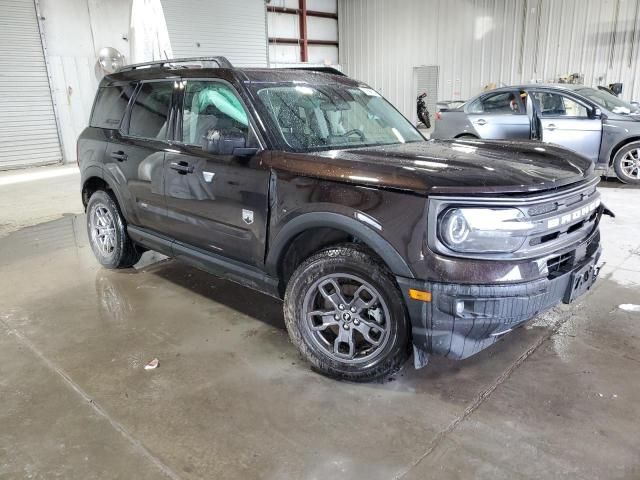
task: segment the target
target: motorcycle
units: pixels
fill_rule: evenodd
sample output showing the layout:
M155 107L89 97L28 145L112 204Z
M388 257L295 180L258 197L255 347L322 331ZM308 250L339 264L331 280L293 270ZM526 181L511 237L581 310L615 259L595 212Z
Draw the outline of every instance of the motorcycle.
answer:
M424 100L427 95L426 91L425 93L420 94L417 98L417 115L419 120L427 129L431 128L430 114L427 108L426 102Z

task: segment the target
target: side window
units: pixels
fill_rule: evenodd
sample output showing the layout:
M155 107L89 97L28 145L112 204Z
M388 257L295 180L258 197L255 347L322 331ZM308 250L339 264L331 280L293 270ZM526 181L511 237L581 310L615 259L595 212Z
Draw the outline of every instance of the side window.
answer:
M167 135L168 125L169 113L173 91L173 82L152 82L148 83L143 83L135 99L131 110L129 126L129 135L139 137L154 139L165 139Z
M477 99L470 104L467 110L468 113L483 113L483 107L481 99Z
M183 142L192 145L201 145L208 132L214 129L234 129L240 131L248 138L249 134L249 121L248 116L240 100L234 90L229 86L223 83L214 81L187 81L184 96L184 107L182 125Z
M126 85L104 87L100 88L96 96L96 100L92 115L90 122L90 126L100 128L115 129L119 129L130 98L134 90L134 85Z
M502 93L491 94L482 98L481 100L482 106L482 113L515 114L524 113L524 109L516 92L500 92Z
M570 98L560 94L545 92L535 92L534 95L541 117L555 117L562 116L580 118L588 118L588 112L586 107L578 103Z

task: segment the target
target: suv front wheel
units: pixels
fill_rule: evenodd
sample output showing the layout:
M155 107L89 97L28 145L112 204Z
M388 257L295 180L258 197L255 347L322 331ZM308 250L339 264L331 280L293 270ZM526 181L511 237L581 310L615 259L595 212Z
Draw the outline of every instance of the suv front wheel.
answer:
M91 247L97 259L104 267L112 269L131 267L139 261L142 253L133 243L127 234L125 222L112 195L105 191L99 190L92 195L87 205L87 229Z
M367 252L354 244L350 244L326 249L310 257L297 268L288 284L284 301L284 316L290 337L305 359L311 363L316 370L335 378L356 381L365 381L390 375L399 370L408 357L409 341L408 323L403 301L392 276L386 267Z

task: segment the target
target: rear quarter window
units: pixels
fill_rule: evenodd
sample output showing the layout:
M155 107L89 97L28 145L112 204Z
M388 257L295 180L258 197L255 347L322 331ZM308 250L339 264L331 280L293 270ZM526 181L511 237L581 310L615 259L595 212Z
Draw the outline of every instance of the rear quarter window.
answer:
M90 122L90 126L98 128L119 129L130 98L134 90L134 85L122 85L118 86L101 87L98 91L95 104Z

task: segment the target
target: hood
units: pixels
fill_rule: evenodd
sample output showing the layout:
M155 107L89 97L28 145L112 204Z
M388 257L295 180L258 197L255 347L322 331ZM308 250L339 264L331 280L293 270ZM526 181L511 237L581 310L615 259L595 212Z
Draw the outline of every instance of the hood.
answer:
M433 140L388 146L368 147L307 153L273 153L270 162L273 169L290 173L362 185L405 190L420 194L457 193L476 194L491 193L515 193L532 192L553 189L581 181L592 175L594 165L589 159L566 149L532 141L491 141L466 139L462 140Z

